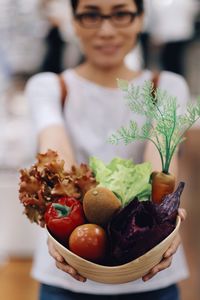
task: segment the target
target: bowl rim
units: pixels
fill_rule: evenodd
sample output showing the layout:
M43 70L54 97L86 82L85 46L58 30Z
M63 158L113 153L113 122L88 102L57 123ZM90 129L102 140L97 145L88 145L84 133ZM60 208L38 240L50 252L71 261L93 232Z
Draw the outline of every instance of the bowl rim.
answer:
M171 238L175 231L178 231L181 223L181 219L179 215L178 214L176 221L176 226L172 232L163 240L158 244L148 251L141 256L127 263L121 265L113 266L107 266L101 265L85 259L77 255L64 246L60 243L52 236L47 227L46 228L48 235L62 250L66 251L72 256L82 262L85 263L89 264L95 267L100 267L104 269L105 270L112 270L116 269L120 267L125 267L129 265L134 263L134 261L142 260L142 258L146 256L151 254L151 252L153 252L159 247L163 244L169 239Z

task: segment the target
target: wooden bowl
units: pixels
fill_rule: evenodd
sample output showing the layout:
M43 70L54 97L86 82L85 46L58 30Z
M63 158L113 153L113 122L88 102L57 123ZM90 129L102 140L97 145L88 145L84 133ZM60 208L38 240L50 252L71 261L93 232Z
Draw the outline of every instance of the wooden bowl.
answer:
M50 239L53 243L58 252L65 258L66 262L77 270L79 274L91 280L102 283L113 284L118 284L130 282L140 278L146 274L153 267L160 262L164 254L171 244L173 240L177 234L181 223L180 217L177 217L176 227L172 233L160 243L149 251L140 257L128 263L118 266L111 267L107 266L99 265L92 262L86 260L78 256L63 246L57 241L53 238L49 232L48 233Z

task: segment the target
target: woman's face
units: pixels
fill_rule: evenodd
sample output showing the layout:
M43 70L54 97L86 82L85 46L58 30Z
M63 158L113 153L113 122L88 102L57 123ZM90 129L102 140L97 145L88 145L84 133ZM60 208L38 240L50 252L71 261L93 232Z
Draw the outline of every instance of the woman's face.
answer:
M85 56L90 63L102 68L106 68L115 67L123 63L125 55L133 48L136 43L138 34L141 32L143 23L143 16L139 15L133 18L134 20L127 24L127 20L125 20L124 12L133 13L137 13L137 7L133 0L80 0L76 12L77 15L89 13L88 18L82 20L82 24L80 20L74 18L74 25L76 33L80 40ZM107 16L115 13L114 21L105 17L101 22L97 21L99 14ZM94 26L90 23L94 22ZM121 26L122 22L124 26Z

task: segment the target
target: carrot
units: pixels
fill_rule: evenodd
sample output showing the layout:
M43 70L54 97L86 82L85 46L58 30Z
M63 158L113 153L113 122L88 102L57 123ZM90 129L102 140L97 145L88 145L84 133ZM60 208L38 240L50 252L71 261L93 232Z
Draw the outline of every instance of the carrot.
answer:
M155 203L160 204L165 196L173 192L175 187L175 176L172 174L167 174L163 172L159 172L155 171L157 172L153 172L151 176L152 184L152 201Z

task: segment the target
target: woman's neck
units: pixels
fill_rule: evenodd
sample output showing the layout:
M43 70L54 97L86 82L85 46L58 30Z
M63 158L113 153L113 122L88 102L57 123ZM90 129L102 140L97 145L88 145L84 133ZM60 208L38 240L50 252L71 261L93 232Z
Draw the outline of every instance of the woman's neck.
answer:
M87 62L86 62L76 68L75 70L77 74L85 78L90 81L106 87L114 88L117 87L117 83L116 79L118 78L126 80L130 80L138 76L140 72L135 72L127 68L125 64L118 66L114 68L100 68Z

